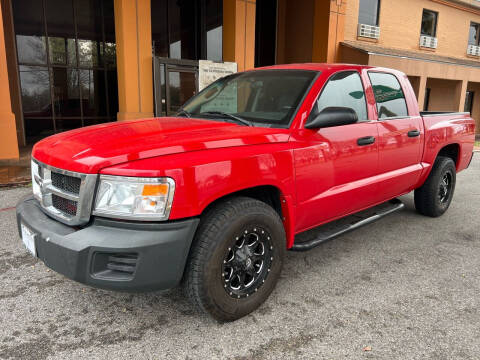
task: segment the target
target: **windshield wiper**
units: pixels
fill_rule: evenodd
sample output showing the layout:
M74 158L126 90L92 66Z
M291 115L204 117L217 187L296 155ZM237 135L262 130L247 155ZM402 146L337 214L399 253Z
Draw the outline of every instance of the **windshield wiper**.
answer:
M208 112L203 112L197 115L220 115L220 116L228 118L244 125L249 126L253 126L253 124L247 120L244 119L238 116L228 113L220 111L206 111Z
M189 118L191 117L191 116L190 112L187 111L182 108L181 109L180 108L176 114L176 116L179 116L184 115Z

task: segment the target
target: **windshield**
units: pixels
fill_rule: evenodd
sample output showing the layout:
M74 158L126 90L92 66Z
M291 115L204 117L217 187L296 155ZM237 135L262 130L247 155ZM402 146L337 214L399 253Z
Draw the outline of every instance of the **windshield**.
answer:
M318 72L303 70L260 70L234 74L221 79L212 84L188 101L179 112L179 115L210 119L215 118L238 123L243 123L248 125L287 128L301 100Z

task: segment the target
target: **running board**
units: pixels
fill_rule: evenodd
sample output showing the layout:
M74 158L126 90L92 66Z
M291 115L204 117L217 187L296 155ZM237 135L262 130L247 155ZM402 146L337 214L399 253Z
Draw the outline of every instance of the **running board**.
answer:
M376 221L392 213L400 210L404 208L404 204L398 199L394 199L382 205L385 207L378 211L367 217L360 217L360 220L321 232L312 240L307 241L294 244L290 250L295 251L307 251L327 241L346 233Z

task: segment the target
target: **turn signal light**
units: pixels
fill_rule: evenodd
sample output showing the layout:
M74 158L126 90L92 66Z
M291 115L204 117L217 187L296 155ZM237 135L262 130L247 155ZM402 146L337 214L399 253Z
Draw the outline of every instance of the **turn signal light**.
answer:
M142 196L164 196L168 194L169 189L169 185L167 184L145 184L144 186L143 184Z

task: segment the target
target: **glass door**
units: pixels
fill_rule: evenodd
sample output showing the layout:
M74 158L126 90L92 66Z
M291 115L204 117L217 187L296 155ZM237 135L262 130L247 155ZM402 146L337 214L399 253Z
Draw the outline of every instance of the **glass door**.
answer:
M188 60L179 60L154 57L154 77L155 99L155 116L171 116L176 114L183 104L198 92L198 61Z

